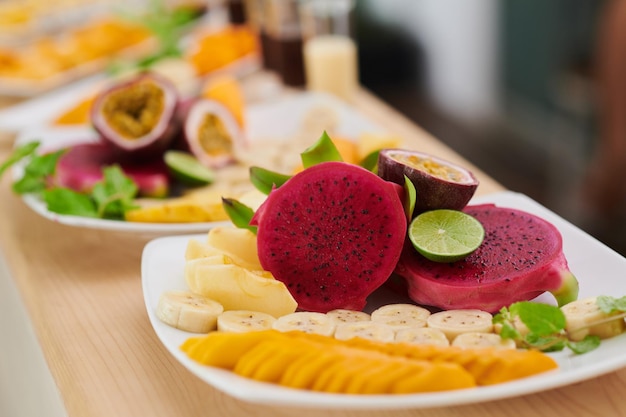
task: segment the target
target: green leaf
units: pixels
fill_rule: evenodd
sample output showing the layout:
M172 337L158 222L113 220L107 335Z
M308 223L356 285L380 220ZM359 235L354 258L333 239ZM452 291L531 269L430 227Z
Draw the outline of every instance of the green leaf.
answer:
M40 144L40 142L36 141L34 142L30 142L20 146L14 149L7 159L0 165L0 178L5 171L13 165L18 162L24 158L33 154Z
M499 333L502 339L509 339L516 340L516 341L521 339L521 335L520 333L515 327L512 323L507 321L507 322L502 323L502 325L501 329Z
M98 215L94 201L87 195L76 192L67 188L54 188L54 189L43 191L43 198L49 211L64 215L72 215L84 217L98 217Z
M368 170L374 173L377 173L378 169L378 162L380 150L376 150L367 155L364 159L360 161L359 165Z
M137 185L128 177L127 177L119 166L115 165L103 169L103 179L94 185L92 192L92 197L96 204L99 217L103 218L120 219L124 219L124 213L129 210L136 207L134 203L134 199L138 191Z
M47 187L48 179L54 174L58 160L65 151L66 150L60 150L55 152L42 155L33 155L25 167L23 177L13 184L13 189L17 194L21 194L33 192L39 192L43 190Z
M259 167L253 166L249 168L250 180L255 187L264 194L269 194L274 187L278 188L292 177L289 175L282 174Z
M553 352L560 351L564 349L566 345L566 341L563 337L557 336L541 336L531 332L532 333L528 333L524 339L525 344L529 346L545 352Z
M324 131L321 137L312 145L300 154L304 169L323 162L336 161L344 161L328 134Z
M579 354L583 354L592 351L600 346L601 340L598 336L592 335L588 335L581 341L568 341L567 345L574 353Z
M409 223L413 217L414 210L416 201L416 190L415 186L409 178L405 175L404 177L405 181L404 187L405 193L404 209Z
M235 199L227 198L222 198L222 203L225 210L234 225L240 228L248 229L249 230L256 234L257 232L257 227L249 224L254 214L254 210L248 206Z
M602 312L606 314L610 314L618 311L621 312L626 312L626 296L618 298L613 297L609 296L597 296L596 303Z
M512 304L509 308L510 312L515 316L519 316L523 323L527 326L531 333L541 336L552 335L560 332L565 329L566 321L565 316L562 311L558 307L546 304L523 301Z

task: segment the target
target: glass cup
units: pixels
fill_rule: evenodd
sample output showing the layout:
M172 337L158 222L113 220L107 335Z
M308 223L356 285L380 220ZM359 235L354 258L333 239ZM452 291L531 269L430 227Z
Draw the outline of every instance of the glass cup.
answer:
M358 87L358 68L357 47L352 37L354 0L302 0L300 7L300 14L304 43L303 50L305 70L306 85L309 90L329 93L349 102L353 100L356 91Z
M263 0L263 10L262 14L263 24L263 30L266 37L264 46L266 50L264 57L267 62L267 67L277 72L285 85L297 87L305 85L304 71L304 65L302 47L302 34L299 11L299 0Z

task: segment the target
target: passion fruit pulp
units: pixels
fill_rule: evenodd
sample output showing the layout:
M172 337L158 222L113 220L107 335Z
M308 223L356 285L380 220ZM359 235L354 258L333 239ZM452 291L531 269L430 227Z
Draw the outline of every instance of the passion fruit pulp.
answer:
M445 209L460 210L464 208L473 196L479 184L472 172L465 168L444 159L422 152L400 149L384 149L379 152L378 167L378 175L385 180L404 185L405 176L415 185L417 197L415 207L414 216L425 211L437 209Z
M211 168L218 168L235 161L237 152L241 147L245 146L244 135L233 114L224 106L216 101L208 99L198 99L191 107L186 118L184 130L187 149L204 165Z
M178 92L172 83L166 79L151 73L143 73L132 78L118 83L109 88L102 91L96 98L91 110L91 119L94 127L106 142L123 151L145 156L161 154L169 147L180 127L176 115L178 100Z

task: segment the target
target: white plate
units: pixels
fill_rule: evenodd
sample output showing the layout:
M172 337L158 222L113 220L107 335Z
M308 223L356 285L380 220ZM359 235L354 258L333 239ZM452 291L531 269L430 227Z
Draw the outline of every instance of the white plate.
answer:
M236 398L250 402L289 406L335 408L366 409L418 408L457 405L499 399L537 392L585 380L626 366L626 334L603 342L597 350L579 356L566 352L552 354L559 365L558 370L504 384L478 388L437 393L400 395L351 395L329 394L290 389L246 379L224 370L200 365L188 358L178 347L187 339L195 335L169 327L158 320L154 314L161 292L173 289L186 289L183 272L185 247L190 238L205 239L205 235L160 238L147 243L142 258L142 284L147 311L152 325L161 342L180 363L204 381ZM538 215L553 223L563 235L564 249L570 268L580 281L580 297L599 295L626 295L626 281L622 272L626 269L626 259L531 199L521 194L510 192L505 192L474 199L472 203L493 202L500 206L516 208ZM542 295L538 300L554 303L548 296Z
M300 93L265 104L251 105L246 112L248 139L253 142L271 138L287 137L297 130L309 111L320 106L334 111L338 117L337 134L355 137L364 132L382 132L382 129L342 102L328 95L308 93ZM33 195L26 195L22 198L28 206L39 214L51 220L65 225L122 232L139 233L152 236L203 232L216 225L225 222L182 223L167 224L163 223L144 223L97 219L84 217L61 215L48 211L45 204L40 198ZM39 139L43 152L58 149L81 143L93 143L99 140L96 132L88 126L79 126L75 127L42 127L21 131L16 140L16 146ZM13 171L15 179L23 175L23 165L17 164Z

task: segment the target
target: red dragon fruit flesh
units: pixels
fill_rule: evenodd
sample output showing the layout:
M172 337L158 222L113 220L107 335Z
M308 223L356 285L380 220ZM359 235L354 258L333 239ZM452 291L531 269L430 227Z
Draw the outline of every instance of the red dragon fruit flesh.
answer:
M466 206L464 211L478 219L485 229L485 239L479 248L465 259L451 263L438 263L430 261L417 253L408 242L405 247L395 272L407 281L409 297L417 303L444 309L478 309L494 312L515 302L530 300L547 291L551 292L560 306L574 300L578 297L578 282L570 270L562 250L562 238L560 232L549 222L529 213L515 209L498 207L491 204Z
M254 216L251 223L258 226L258 253L262 266L285 284L298 303L300 309L311 311L324 312L339 308L362 310L368 296L385 282L393 272L402 251L408 223L397 186L360 167L342 162L325 162L313 166L297 174L280 187L273 190Z

